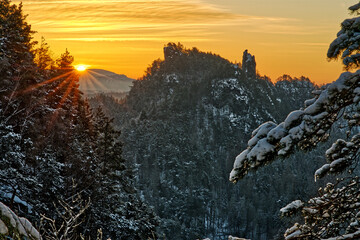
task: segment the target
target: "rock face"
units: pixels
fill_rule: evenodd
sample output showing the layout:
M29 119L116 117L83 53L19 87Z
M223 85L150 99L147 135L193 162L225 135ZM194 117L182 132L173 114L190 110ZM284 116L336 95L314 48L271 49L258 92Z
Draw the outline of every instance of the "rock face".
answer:
M242 67L242 69L245 74L247 78L255 78L256 76L256 65L255 56L254 56L249 53L248 54L248 50L245 50L243 54Z
M174 58L175 56L179 56L182 55L181 46L182 45L177 45L173 43L169 43L168 45L164 47L164 56L165 60L168 60Z
M23 238L35 240L41 239L41 237L39 233L26 218L20 217L19 217L8 207L2 203L0 201L0 240L4 237L10 237L10 239L23 239Z

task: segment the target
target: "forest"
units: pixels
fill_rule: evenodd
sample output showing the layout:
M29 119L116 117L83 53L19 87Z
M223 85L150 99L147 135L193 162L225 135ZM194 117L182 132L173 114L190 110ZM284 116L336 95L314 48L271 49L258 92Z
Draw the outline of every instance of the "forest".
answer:
M49 56L49 47L44 40L37 44L32 38L34 32L25 20L21 4L17 6L8 1L1 1L0 10L1 29L0 82L0 130L1 134L0 195L1 201L39 227L44 239L80 239L80 236L96 238L99 233L103 238L122 239L145 239L153 236L158 220L153 211L140 197L134 185L134 172L121 156L122 145L119 139L119 133L114 127L111 119L105 116L101 109L91 109L78 89L79 75L72 65L74 59L67 50L55 61Z
M311 96L312 91L319 90L307 77L293 78L285 74L274 84L265 76L257 76L255 57L244 51L242 65L233 64L217 55L202 52L197 49L187 49L180 44L169 43L164 50L164 60L156 60L148 69L142 80L135 82L126 99L119 102L108 96L102 95L88 100L94 108L101 107L107 115L113 117L115 126L121 127L121 139L124 144L123 155L125 159L131 159L135 168L137 186L148 203L154 207L155 211L160 218L159 233L171 239L198 239L205 236L215 239L226 239L229 235L240 236L252 239L280 239L288 221L280 219L279 210L283 205L301 196L310 196L310 192L315 193L320 183L312 184L313 173L305 171L310 168L314 170L322 163L318 160L310 160L305 164L296 164L303 158L303 154L295 155L290 161L269 166L255 175L234 185L228 181L228 176L239 149L246 147L247 140L256 126L264 121L281 121L291 110L301 107L302 102ZM319 154L315 151L307 155Z
M345 72L332 84L318 86L306 77L292 77L286 74L273 81L257 71L255 57L246 49L242 54L241 63L234 63L213 53L185 47L180 43L169 43L164 46L164 58L155 60L121 101L103 93L86 99L79 89L79 73L73 66L74 58L67 49L59 58L53 59L49 46L44 38L38 43L33 38L35 32L26 20L21 4L17 5L8 0L0 0L0 155L0 204L4 204L17 215L27 218L39 232L43 239L206 239L227 239L230 235L256 240L279 239L360 239L359 172L358 168L359 136L359 72ZM330 44L328 59L342 58L345 70L357 69L359 65L359 17L344 20L336 39ZM9 227L8 232L0 233L0 239L38 239L32 235L25 235ZM349 9L356 14L360 8L359 3ZM3 212L0 223L10 222ZM0 205L0 213L6 208Z

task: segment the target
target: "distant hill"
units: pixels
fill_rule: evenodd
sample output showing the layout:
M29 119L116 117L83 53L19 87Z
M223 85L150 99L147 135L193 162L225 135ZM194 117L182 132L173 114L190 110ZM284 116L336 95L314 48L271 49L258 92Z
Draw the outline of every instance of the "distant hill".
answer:
M255 177L243 179L235 187L228 179L235 158L241 149L245 148L253 130L261 123L269 120L279 123L289 112L302 106L303 101L312 97L311 92L318 88L306 77L293 78L287 75L280 77L276 83L271 82L267 77L257 74L255 57L246 50L242 55L242 64L235 64L217 55L203 52L195 48L187 49L180 44L169 43L164 49L164 60L155 60L140 81L136 81L124 101L116 102L110 97L102 95L89 100L92 107L101 106L106 114L113 118L116 125L122 131L123 153L124 158L134 162L137 186L146 201L153 206L156 213L161 219L159 230L160 234L171 240L196 239L210 238L216 240L227 239L229 234L255 240L284 239L276 236L281 228L285 228L286 222L279 219L279 209L289 202L317 191L318 186L311 182L316 166L315 152L304 157L309 159L308 165L304 163L302 154L280 163L275 163L257 172Z
M121 74L116 74L116 73L101 69L88 69L85 73L80 76L79 89L88 97L92 97L98 94L103 94L110 95L116 98L122 98L129 92L131 87L133 84L134 79L129 78L125 75Z

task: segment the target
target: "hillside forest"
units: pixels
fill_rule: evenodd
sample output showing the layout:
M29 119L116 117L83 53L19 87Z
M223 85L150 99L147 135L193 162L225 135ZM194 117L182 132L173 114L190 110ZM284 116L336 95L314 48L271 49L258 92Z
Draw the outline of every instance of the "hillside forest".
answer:
M285 74L274 81L258 72L254 56L247 50L239 54L239 62L234 63L216 54L186 47L180 43L167 43L164 47L164 57L153 61L124 97L120 99L106 93L84 96L79 85L80 73L73 66L74 58L67 48L57 59L52 56L49 45L43 37L39 42L34 40L34 31L24 15L21 4L17 5L8 0L0 0L0 201L15 213L30 220L43 239L192 239L228 239L229 235L256 240L281 239L331 239L336 236L342 239L359 239L359 185L357 164L359 143L358 132L359 73L345 73L333 84L318 86L305 76L293 77ZM331 60L342 55L346 70L359 68L359 35L358 18L344 20L337 39L330 46L328 56ZM0 239L15 239L15 232L0 233ZM349 9L356 13L359 8L359 4ZM0 222L7 222L1 214Z

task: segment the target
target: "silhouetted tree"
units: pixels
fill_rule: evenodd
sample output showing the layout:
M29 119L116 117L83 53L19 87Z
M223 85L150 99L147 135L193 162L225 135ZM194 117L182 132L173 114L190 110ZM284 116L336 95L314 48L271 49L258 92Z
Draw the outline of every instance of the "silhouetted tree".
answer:
M74 57L72 56L68 50L67 48L65 52L56 60L56 64L59 69L74 69L74 66L73 68L72 64L74 60Z
M40 45L35 51L35 62L39 68L44 70L47 69L52 69L54 66L54 61L50 55L50 48L48 44L48 43L45 42L45 38L43 36L41 39Z
M360 36L359 20L359 16L354 18L344 20L341 24L341 30L337 33L337 37L330 45L327 55L330 60L339 58L340 56L343 61L343 65L346 70L358 68L360 65L360 41L359 34ZM355 4L348 9L352 12L351 13L359 15L360 4Z

